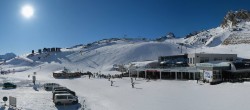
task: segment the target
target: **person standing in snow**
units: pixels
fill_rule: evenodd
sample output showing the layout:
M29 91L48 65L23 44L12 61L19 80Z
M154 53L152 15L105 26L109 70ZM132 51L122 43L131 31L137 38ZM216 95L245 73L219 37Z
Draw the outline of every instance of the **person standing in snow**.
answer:
M115 82L111 80L111 86L113 86L113 82Z
M133 82L131 83L132 87L133 89L135 84L134 82Z

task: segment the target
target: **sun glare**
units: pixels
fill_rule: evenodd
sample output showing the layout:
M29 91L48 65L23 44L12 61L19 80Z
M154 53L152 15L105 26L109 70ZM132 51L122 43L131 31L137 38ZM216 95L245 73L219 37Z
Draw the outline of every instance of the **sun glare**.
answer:
M21 12L22 16L26 17L24 18L29 18L33 16L34 12L34 11L33 7L29 5L26 5L22 7Z

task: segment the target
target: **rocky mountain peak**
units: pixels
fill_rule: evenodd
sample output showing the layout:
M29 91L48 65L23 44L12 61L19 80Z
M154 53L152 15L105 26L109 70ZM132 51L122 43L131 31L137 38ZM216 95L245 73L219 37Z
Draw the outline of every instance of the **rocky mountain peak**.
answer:
M222 22L221 27L225 28L228 27L236 26L238 23L250 21L250 12L246 10L241 10L237 11L229 11L224 18Z

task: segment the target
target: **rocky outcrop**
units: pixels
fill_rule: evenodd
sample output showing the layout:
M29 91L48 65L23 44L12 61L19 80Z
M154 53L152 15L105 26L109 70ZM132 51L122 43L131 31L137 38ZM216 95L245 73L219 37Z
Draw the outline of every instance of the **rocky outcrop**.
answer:
M221 25L222 28L230 27L235 26L239 23L243 22L250 21L250 12L246 10L241 10L237 11L233 12L235 11L229 11L225 17L224 18Z

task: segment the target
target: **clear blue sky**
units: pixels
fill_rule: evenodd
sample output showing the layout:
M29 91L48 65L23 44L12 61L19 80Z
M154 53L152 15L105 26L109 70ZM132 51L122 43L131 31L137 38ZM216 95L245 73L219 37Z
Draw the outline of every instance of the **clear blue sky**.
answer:
M236 10L243 9L250 10L250 1L246 0L166 0L0 0L0 55L9 52L13 52L17 54L22 54L30 52L34 49L35 50L46 47L70 47L79 44L84 44L105 38L122 37L126 34L129 37L139 37L154 38L162 36L169 32L174 32L176 36L181 37L191 32L206 29L208 29L219 26L226 13L230 10ZM20 13L21 7L29 3L35 10L34 16L29 19L23 17Z

